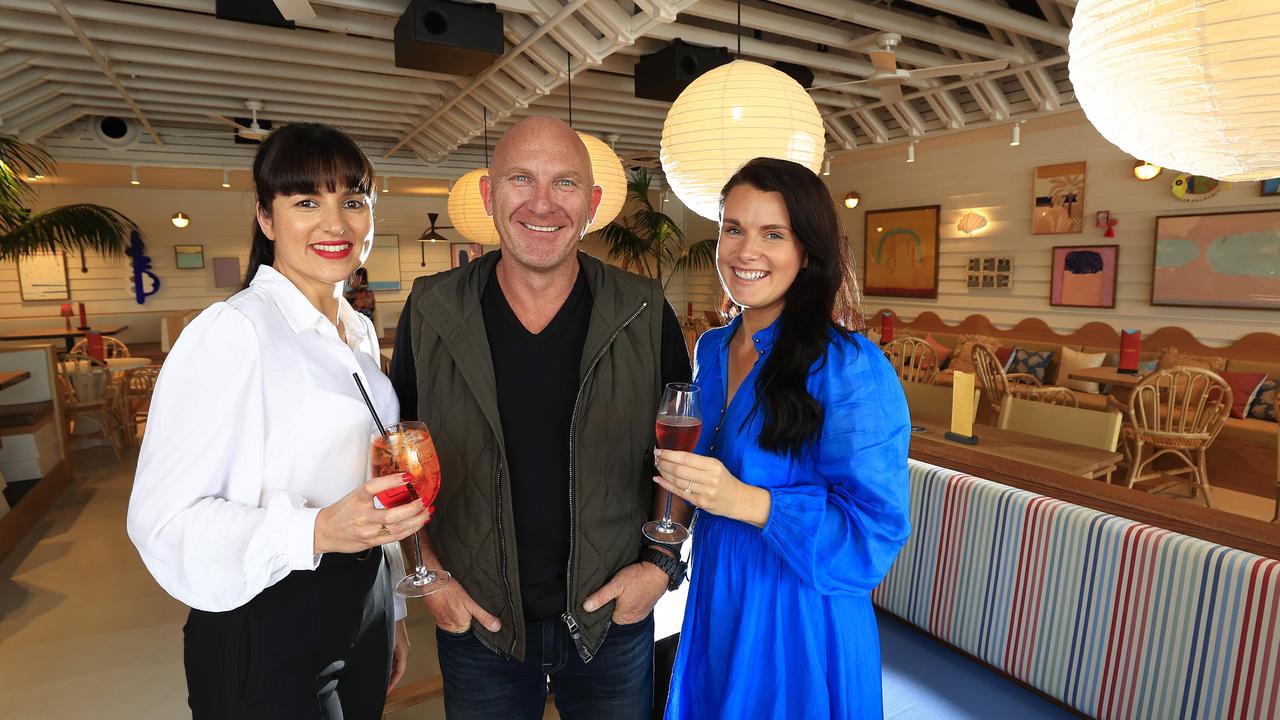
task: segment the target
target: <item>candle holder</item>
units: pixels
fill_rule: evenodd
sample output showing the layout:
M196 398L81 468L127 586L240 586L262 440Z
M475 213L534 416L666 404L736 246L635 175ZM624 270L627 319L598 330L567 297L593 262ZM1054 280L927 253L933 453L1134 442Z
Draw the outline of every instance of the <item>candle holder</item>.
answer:
M87 322L86 308L84 302L78 303L79 319L79 325L76 329L83 331L88 330L89 326Z

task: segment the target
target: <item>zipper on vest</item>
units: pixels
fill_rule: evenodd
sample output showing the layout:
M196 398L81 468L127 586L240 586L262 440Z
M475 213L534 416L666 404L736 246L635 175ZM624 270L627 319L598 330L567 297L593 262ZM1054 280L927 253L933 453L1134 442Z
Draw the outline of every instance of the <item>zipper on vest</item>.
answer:
M502 463L500 459L496 462L495 482L496 492L496 532L500 551L502 580L506 593L508 605L514 610L514 603L509 580L508 565L502 521L502 489L501 485ZM511 646L507 653L514 658L516 645L519 639L520 631L519 624L512 621L513 638Z
M575 584L575 529L576 503L575 499L576 467L575 443L576 439L576 422L583 393L586 385L599 361L621 332L647 308L647 301L643 301L631 316L614 330L609 339L593 358L579 386L571 416L569 448L569 556L566 577L566 612L562 615L562 619L568 628L572 639L581 658L584 663L590 662L595 654L585 646L581 639L580 627L573 614L573 588Z

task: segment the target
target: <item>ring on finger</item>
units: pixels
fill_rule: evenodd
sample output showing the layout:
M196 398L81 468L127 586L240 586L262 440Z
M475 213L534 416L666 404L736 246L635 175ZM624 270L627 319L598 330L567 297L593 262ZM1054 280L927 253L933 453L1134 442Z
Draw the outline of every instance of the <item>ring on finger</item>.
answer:
M388 536L391 534L388 528L383 524L378 531L376 535L380 537L383 536Z

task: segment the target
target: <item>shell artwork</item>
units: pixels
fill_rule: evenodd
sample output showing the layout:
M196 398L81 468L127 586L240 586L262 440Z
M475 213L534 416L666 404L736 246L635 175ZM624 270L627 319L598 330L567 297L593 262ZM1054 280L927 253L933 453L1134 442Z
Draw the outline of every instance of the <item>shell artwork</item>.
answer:
M1171 187L1172 194L1179 199L1190 202L1197 201L1202 201L1212 197L1221 191L1230 187L1230 183L1223 182L1213 178L1185 173L1176 176L1172 182Z

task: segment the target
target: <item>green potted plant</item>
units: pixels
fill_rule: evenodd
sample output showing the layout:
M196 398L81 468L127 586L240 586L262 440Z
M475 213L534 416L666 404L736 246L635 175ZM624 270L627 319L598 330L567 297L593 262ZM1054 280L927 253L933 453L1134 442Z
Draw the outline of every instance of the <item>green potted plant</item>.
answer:
M632 172L627 183L628 191L627 204L619 218L600 230L600 237L609 247L609 259L638 274L658 279L665 286L679 271L690 268L711 268L714 264L716 238L705 239L686 246L683 232L673 219L654 206L650 194L652 178L646 169L640 168Z
M12 137L0 136L0 260L11 260L39 253L61 251L65 253L93 251L106 256L120 256L125 252L131 233L137 229L136 223L118 211L93 204L81 203L51 208L34 214L28 209L36 193L25 181L28 176L53 175L55 164L50 154Z

